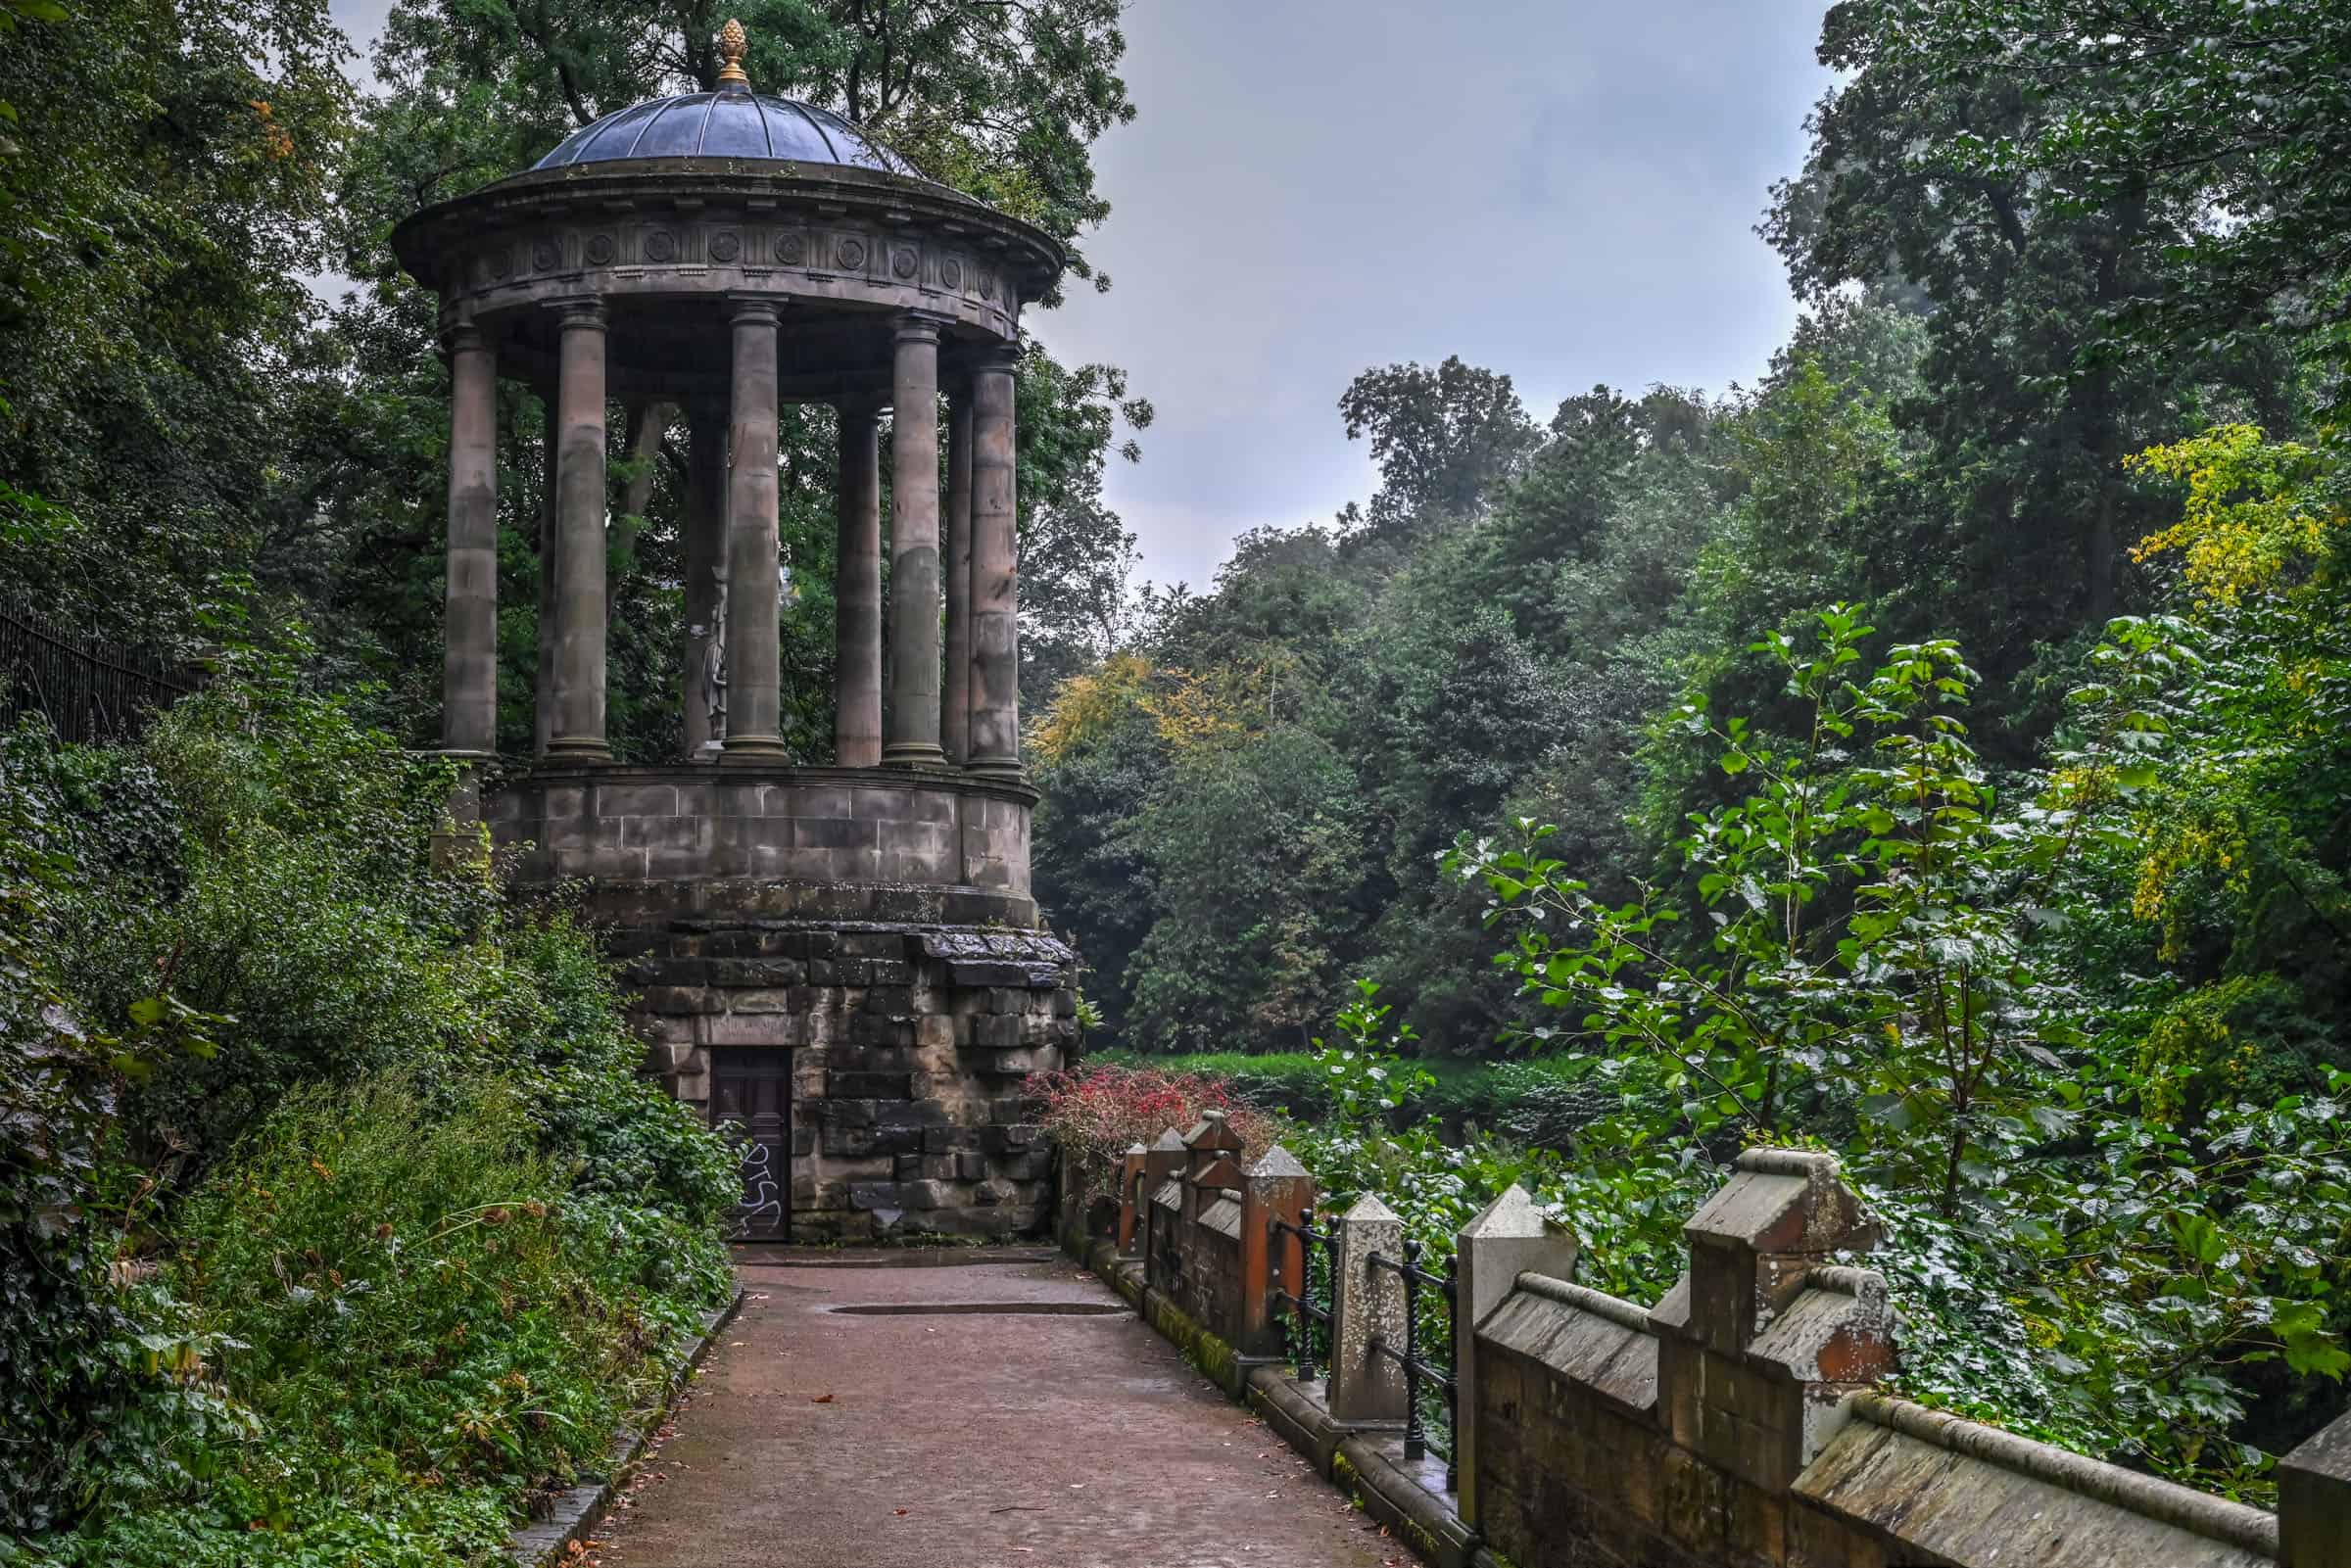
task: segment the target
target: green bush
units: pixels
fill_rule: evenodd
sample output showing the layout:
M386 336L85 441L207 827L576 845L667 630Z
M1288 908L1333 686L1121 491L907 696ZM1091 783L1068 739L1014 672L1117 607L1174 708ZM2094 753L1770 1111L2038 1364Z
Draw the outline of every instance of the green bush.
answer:
M121 746L71 748L27 729L0 741L0 1553L80 1564L438 1565L479 1559L507 1530L526 1494L600 1453L616 1417L658 1386L694 1313L725 1288L717 1222L735 1194L725 1143L636 1073L644 1049L624 1028L612 977L588 932L559 911L508 909L485 859L438 870L431 852L452 776L355 723L343 701L307 694L278 659L238 653L213 686Z

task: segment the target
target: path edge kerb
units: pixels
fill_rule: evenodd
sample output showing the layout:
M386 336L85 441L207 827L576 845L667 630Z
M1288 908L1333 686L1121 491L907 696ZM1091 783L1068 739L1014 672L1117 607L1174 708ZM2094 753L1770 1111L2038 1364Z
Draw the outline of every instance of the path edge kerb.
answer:
M720 1332L734 1319L746 1299L746 1289L738 1283L726 1304L702 1316L699 1336L671 1376L660 1400L642 1423L625 1419L613 1431L603 1476L583 1482L560 1496L548 1517L520 1527L507 1539L504 1557L518 1568L547 1568L574 1542L589 1539L601 1522L613 1498L676 1404L677 1399L714 1347Z

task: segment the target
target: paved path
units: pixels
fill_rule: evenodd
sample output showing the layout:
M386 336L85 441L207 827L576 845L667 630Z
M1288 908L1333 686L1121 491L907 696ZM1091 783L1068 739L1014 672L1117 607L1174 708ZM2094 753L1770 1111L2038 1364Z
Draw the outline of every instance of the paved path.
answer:
M773 1252L738 1260L748 1299L626 1504L607 1522L592 1560L615 1568L1381 1568L1415 1560L1328 1489L1268 1430L1208 1384L1105 1287L1062 1258L911 1268ZM953 1304L1066 1304L1118 1309L1101 1315L843 1315L840 1306L936 1307Z

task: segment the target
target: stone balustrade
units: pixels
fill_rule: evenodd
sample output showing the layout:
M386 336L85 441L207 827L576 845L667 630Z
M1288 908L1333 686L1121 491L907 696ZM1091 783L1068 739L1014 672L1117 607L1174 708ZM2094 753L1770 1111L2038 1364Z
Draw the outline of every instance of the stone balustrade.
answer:
M1365 1260L1401 1245L1399 1218L1377 1196L1364 1195L1327 1230L1336 1263L1327 1379L1300 1380L1281 1352L1285 1297L1307 1294L1306 1252L1292 1231L1315 1212L1312 1178L1281 1149L1243 1167L1229 1130L1216 1117L1123 1157L1118 1212L1065 1216L1064 1238L1211 1375L1433 1563L1553 1568L2351 1568L2351 1414L2337 1421L2280 1462L2279 1510L2273 1514L1926 1407L1879 1389L1898 1363L1899 1326L1881 1274L1845 1260L1876 1246L1877 1224L1831 1156L1792 1150L1747 1150L1726 1183L1684 1227L1690 1261L1679 1283L1652 1308L1575 1283L1576 1240L1512 1188L1457 1237L1455 1493L1445 1491L1441 1464L1405 1458L1402 1391L1374 1343L1398 1335L1398 1277Z

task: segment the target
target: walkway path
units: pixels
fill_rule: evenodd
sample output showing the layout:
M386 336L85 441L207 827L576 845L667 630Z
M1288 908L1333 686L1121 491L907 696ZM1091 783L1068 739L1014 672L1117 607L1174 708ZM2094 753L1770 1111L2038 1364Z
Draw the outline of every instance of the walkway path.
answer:
M748 1296L659 1452L602 1535L592 1560L611 1568L1378 1568L1415 1560L1320 1482L1280 1441L1216 1391L1100 1283L1064 1259L1045 1254L963 1254L960 1266L887 1266L887 1255L745 1254L738 1265ZM953 1304L1042 1305L1116 1310L1057 1315L933 1312ZM916 1309L883 1314L842 1313L851 1305Z

